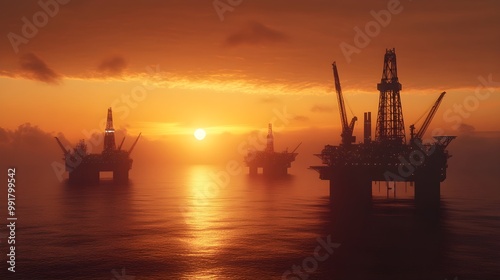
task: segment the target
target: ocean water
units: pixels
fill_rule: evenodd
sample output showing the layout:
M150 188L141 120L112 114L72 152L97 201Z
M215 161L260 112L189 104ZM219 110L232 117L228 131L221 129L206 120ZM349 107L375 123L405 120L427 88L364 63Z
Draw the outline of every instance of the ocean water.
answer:
M412 202L413 186L398 184L396 200L392 191L388 193L384 184L373 184L374 201L370 211L363 213L341 211L331 206L328 196L328 182L320 180L314 171L293 167L289 177L276 180L248 176L245 172L230 175L224 166L208 165L144 167L136 164L130 174L130 185L115 185L107 181L98 186L69 186L58 181L54 175L35 170L17 169L16 273L7 272L6 227L1 230L1 279L207 279L466 279L500 279L500 195L496 188L496 174L476 178L462 177L457 170L442 186L442 211L430 217L416 214ZM0 218L6 220L6 211L2 210ZM6 194L1 193L3 209Z

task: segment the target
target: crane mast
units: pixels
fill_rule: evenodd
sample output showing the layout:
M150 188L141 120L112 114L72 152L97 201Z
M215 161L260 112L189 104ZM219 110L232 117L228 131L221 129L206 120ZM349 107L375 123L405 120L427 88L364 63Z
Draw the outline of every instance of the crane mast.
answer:
M270 123L269 122L268 127L267 142L265 151L268 152L274 152L274 139L272 129L272 124Z
M355 115L351 120L351 121L349 125L349 131L351 138L354 130L355 122L357 121L357 117ZM352 142L356 141L355 140L354 138Z
M142 133L139 133L138 137L136 139L128 152L128 154L132 154L131 153L135 147Z
M350 124L348 124L346 111L345 109L345 105L341 88L339 76L336 64L334 61L332 65L333 70L335 85L335 89L337 94L337 98L338 102L341 121L342 131L341 136L343 145L348 145L355 142L355 137L352 135L353 133L355 123L357 120L356 116L353 117Z
M410 127L411 140L416 139L417 139L421 140L431 122L441 103L444 96L445 96L446 92L442 92L438 98L435 102L426 118L423 123L422 126L419 131L415 134L414 135L415 126L413 123Z
M113 127L112 108L108 108L108 112L106 125L104 137L104 151L108 152L116 150L115 137L115 131Z
M66 149L62 143L59 139L60 138L56 137L55 138L58 144L62 150L64 154L64 156L69 155L70 153L70 151Z
M292 152L292 153L296 153L294 152L301 146L302 142L300 142L297 146Z

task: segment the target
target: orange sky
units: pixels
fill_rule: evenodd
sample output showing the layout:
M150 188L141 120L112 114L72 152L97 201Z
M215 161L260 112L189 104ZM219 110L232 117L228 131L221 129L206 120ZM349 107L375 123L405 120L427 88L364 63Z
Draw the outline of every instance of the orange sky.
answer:
M400 81L403 85L402 100L406 127L413 123L430 107L441 91L448 92L430 128L443 128L447 134L459 134L472 131L498 131L500 118L500 70L499 1L244 1L224 12L217 11L213 4L227 2L183 0L175 1L94 1L41 0L48 5L45 9L36 1L2 1L0 12L0 78L0 142L5 131L12 131L27 122L50 134L63 133L70 143L102 130L101 123L108 107L113 107L115 114L115 128L127 130L132 136L142 132L145 139L165 141L198 152L210 149L233 148L252 131L265 128L278 112L286 111L290 118L282 131L283 147L294 146L297 139L317 139L310 134L332 135L331 145L338 140L339 119L330 64L336 59L346 101L360 120L364 111L372 111L375 119L378 101L376 84L380 81L385 48L396 48ZM205 144L193 142L192 133L196 127L207 128L208 136ZM361 46L357 40L357 26L366 33L366 26L374 28ZM341 48L347 44L358 50L347 57ZM389 15L390 19L382 17L382 24L375 22L377 15ZM361 138L361 126L358 122L355 133Z

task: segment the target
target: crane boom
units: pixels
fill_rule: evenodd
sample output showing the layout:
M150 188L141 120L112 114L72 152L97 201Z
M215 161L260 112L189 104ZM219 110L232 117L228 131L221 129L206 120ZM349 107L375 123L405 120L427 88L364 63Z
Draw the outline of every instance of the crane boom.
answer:
M439 107L442 100L446 93L447 92L442 92L432 107L423 123L421 128L420 129L414 136L412 135L412 138L422 139L422 138L426 131ZM415 125L413 125L410 127L413 134L414 126Z
M352 132L354 131L355 122L357 121L357 117L355 115L351 120L351 121L349 125L349 131L351 136L352 136Z
M333 67L333 71L338 102L341 121L342 131L341 136L342 140L342 144L348 145L355 141L355 137L353 137L354 126L357 119L356 115L353 117L350 124L348 124L346 111L345 109L345 105L341 88L339 76L336 64L336 62L333 62L332 67Z
M55 137L55 138L61 149L62 149L65 156L70 153L64 146L58 138L59 137Z
M301 141L298 145L292 152L293 153L301 146L302 142Z
M119 146L118 150L121 150L123 144L125 140L125 138L124 136Z
M134 142L133 144L128 152L128 154L132 154L131 153L135 147L135 146L137 143L142 133L140 133L137 138Z
M343 96L341 88L339 76L336 64L336 62L333 62L332 67L333 65L333 71L335 83L335 87L337 95L338 102L341 121L342 130L344 131L344 129L348 128L348 125L347 118Z

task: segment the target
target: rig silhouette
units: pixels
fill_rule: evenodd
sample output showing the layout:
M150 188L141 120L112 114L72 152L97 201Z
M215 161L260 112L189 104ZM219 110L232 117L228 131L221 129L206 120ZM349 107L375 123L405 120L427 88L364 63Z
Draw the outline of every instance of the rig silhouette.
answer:
M300 143L291 153L286 150L282 152L274 152L274 138L272 130L272 124L268 124L268 130L267 141L265 150L261 151L253 150L249 151L244 160L246 164L249 168L249 174L254 175L258 174L258 168L262 168L263 175L273 177L287 175L287 169L291 167L291 162L293 162L298 154L294 152L299 148L302 143Z
M100 182L100 172L106 171L113 173L113 181L117 183L126 183L129 179L129 170L131 169L133 160L129 157L141 135L140 133L128 152L121 149L125 139L124 137L119 147L116 149L115 136L115 131L113 127L112 109L108 107L107 121L104 136L104 147L101 154L89 154L84 140L81 140L72 151L66 149L59 139L55 137L64 154L65 168L69 175L68 183L77 184L95 184Z
M398 79L395 49L387 49L385 55L381 82L376 85L380 93L378 112L374 140L371 139L371 112L364 112L364 138L362 143L355 144L356 139L353 135L354 125L357 120L356 116L348 123L336 62L333 63L333 71L342 127L341 142L338 146L326 145L321 153L316 155L322 160L323 165L309 167L319 172L321 180L330 180L330 197L332 202L347 205L369 205L372 194L372 181L386 181L389 186L390 181L415 183L415 204L418 209L438 209L440 204L440 183L446 179L447 160L450 156L446 148L456 136L435 136L432 143L423 143L422 138L434 116L446 92L441 93L429 112L419 130L415 133L415 125L410 125L410 140L406 142L404 123L400 95L402 87Z

